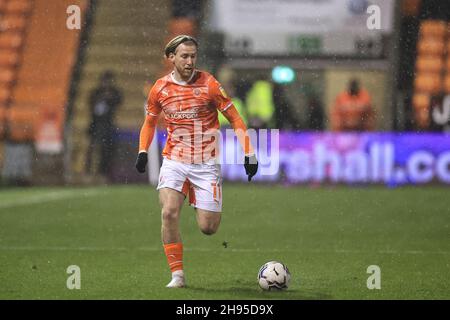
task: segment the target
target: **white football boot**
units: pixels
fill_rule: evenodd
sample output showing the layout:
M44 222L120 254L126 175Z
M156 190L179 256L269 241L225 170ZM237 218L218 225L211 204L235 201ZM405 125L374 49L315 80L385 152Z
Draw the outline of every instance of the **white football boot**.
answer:
M180 270L172 273L172 279L168 285L165 287L170 288L181 288L185 287L185 279L184 274L182 270Z

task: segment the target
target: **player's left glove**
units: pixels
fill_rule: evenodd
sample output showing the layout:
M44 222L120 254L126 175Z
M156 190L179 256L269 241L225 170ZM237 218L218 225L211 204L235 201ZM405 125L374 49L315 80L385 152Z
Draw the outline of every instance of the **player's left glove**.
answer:
M147 164L148 161L148 157L147 152L140 152L138 155L135 166L138 172L143 173L145 172L145 168Z
M248 176L248 181L251 181L252 177L256 175L258 168L258 162L255 155L250 155L252 156L245 156L244 168L245 168L246 173Z

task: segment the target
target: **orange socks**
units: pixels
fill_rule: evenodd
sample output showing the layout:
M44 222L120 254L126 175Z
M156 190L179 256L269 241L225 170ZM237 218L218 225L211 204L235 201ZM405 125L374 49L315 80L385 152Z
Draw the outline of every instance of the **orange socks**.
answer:
M183 246L181 242L180 243L176 243L164 244L164 249L170 269L172 273L179 270L183 270Z

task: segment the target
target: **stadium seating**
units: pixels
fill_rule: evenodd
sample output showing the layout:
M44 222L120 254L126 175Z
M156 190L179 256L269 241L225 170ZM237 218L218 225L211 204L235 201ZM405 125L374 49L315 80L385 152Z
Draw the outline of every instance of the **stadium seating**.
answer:
M402 8L401 7L403 15L408 16L416 16L419 14L420 8L421 0L405 0L401 2Z
M0 50L0 67L5 68L12 68L16 66L19 62L19 54L17 51L6 49L2 49L4 50Z
M424 93L435 94L439 93L442 89L442 84L441 75L437 73L418 73L416 76L415 81L415 85L416 91Z
M428 94L418 93L414 95L413 100L413 104L416 109L427 109L430 102L430 97Z
M6 112L6 108L1 104L1 100L0 101L0 139L4 136L5 130L5 126ZM2 90L1 88L0 91L0 100L1 98Z
M12 14L14 15L7 15L0 20L0 32L9 31L23 31L26 27L27 18L21 15Z
M3 32L1 33L0 34L0 49L9 49L18 50L22 44L23 40L23 36L18 32Z
M7 104L8 100L10 97L10 93L8 89L2 86L1 88L0 86L0 108L5 108Z
M79 5L83 13L87 6L88 0L63 0L50 4L45 0L0 0L0 86L0 103L2 119L8 121L8 138L16 142L34 141L35 137L35 131L39 123L41 108L51 106L60 113L64 113L67 101L72 72L78 50L79 31L70 30L66 28L66 8L70 5ZM60 24L62 28L55 28L53 24ZM48 24L50 17L54 23Z
M6 5L5 10L6 13L15 14L26 14L31 10L32 6L32 2L28 0L8 0Z
M13 100L10 107L11 111L9 115L10 123L10 136L17 141L25 141L34 140L37 129L39 125L40 115L39 110L51 106L59 114L63 114L67 103L73 68L77 58L77 50L80 32L76 30L70 30L66 28L66 14L59 14L66 11L67 6L74 4L79 5L83 13L88 3L84 0L62 0L49 6L47 0L35 0L27 37L27 42L23 52L22 62L17 75L17 84L13 90ZM28 12L29 7L24 0L14 0L14 4L8 5L8 9L15 14ZM50 16L54 23L64 27L55 28L53 24L47 23Z
M415 113L415 118L418 128L427 128L429 124L429 107L428 104L426 108L415 107L414 111Z
M419 127L426 127L428 124L428 112L430 101L430 94L418 93L414 95L413 100L413 104L415 117L416 122L418 123Z
M0 85L4 86L8 86L13 82L15 78L15 74L14 70L5 68L2 68L0 71Z
M419 55L440 55L444 54L446 50L445 43L442 39L436 38L423 38L419 40L418 49Z
M13 141L20 142L30 142L34 141L34 136L36 123L39 115L39 110L33 106L31 107L25 108L22 106L21 108L13 107L8 110L7 114L7 118L9 122L9 139Z
M431 96L445 92L449 92L449 84L446 75L450 69L450 39L450 30L449 25L446 21L434 20L425 20L421 22L417 47L417 54L415 68L416 73L414 83L414 92L412 102L414 109L415 118L418 128L427 129L429 121L429 108Z
M420 27L420 35L421 37L430 38L444 38L446 37L447 29L447 24L445 21L435 20L427 20L423 21Z
M80 173L84 171L84 164L88 141L85 133L91 121L89 107L87 102L91 90L97 86L101 73L107 70L111 70L116 74L117 85L123 92L124 100L117 113L116 120L117 126L123 129L135 130L141 126L143 119L143 109L150 84L161 76L161 67L163 59L163 51L167 34L167 26L170 16L170 11L165 0L133 0L133 6L128 5L126 1L98 1L93 19L93 27L89 36L89 41L85 56L85 62L81 70L81 75L74 103L73 132L73 172ZM155 8L158 8L158 14L153 14L149 17L149 12L155 12Z
M196 35L197 31L196 23L193 19L185 18L174 18L169 21L169 27L168 25L169 32L172 34L167 38L172 38L176 35L183 34L192 35L192 36Z
M442 56L435 56L429 55L431 56L419 56L417 59L416 63L416 67L417 71L421 72L425 72L437 73L441 72L441 71L444 66L444 62Z
M0 0L0 13L1 17L0 22L0 90L0 139L5 138L5 133L6 121L10 124L18 118L15 112L11 112L10 105L13 100L13 89L17 82L18 75L25 36L27 31L27 25L32 9L32 1L28 0ZM20 126L24 133L28 131L27 127L32 127L25 124ZM13 138L10 134L7 138Z

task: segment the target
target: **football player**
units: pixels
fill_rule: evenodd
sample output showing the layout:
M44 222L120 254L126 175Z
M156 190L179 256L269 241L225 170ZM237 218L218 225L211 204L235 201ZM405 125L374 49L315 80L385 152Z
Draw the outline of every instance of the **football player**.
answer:
M180 212L185 198L189 195L189 201L196 211L198 226L204 234L211 235L217 232L221 220L222 202L222 183L218 149L217 133L219 128L218 112L222 113L229 121L236 134L245 154L244 165L249 182L257 172L258 163L244 123L236 109L218 81L211 74L196 69L198 42L192 36L180 35L170 41L165 48L165 57L175 66L172 72L156 81L148 96L145 120L140 132L139 151L136 163L136 167L139 172L144 173L148 158L147 151L153 138L158 116L163 112L168 134L166 144L162 153L163 159L157 188L162 209L162 240L164 249L173 278L166 287L177 288L185 286L185 278L183 270L183 247L179 229Z

